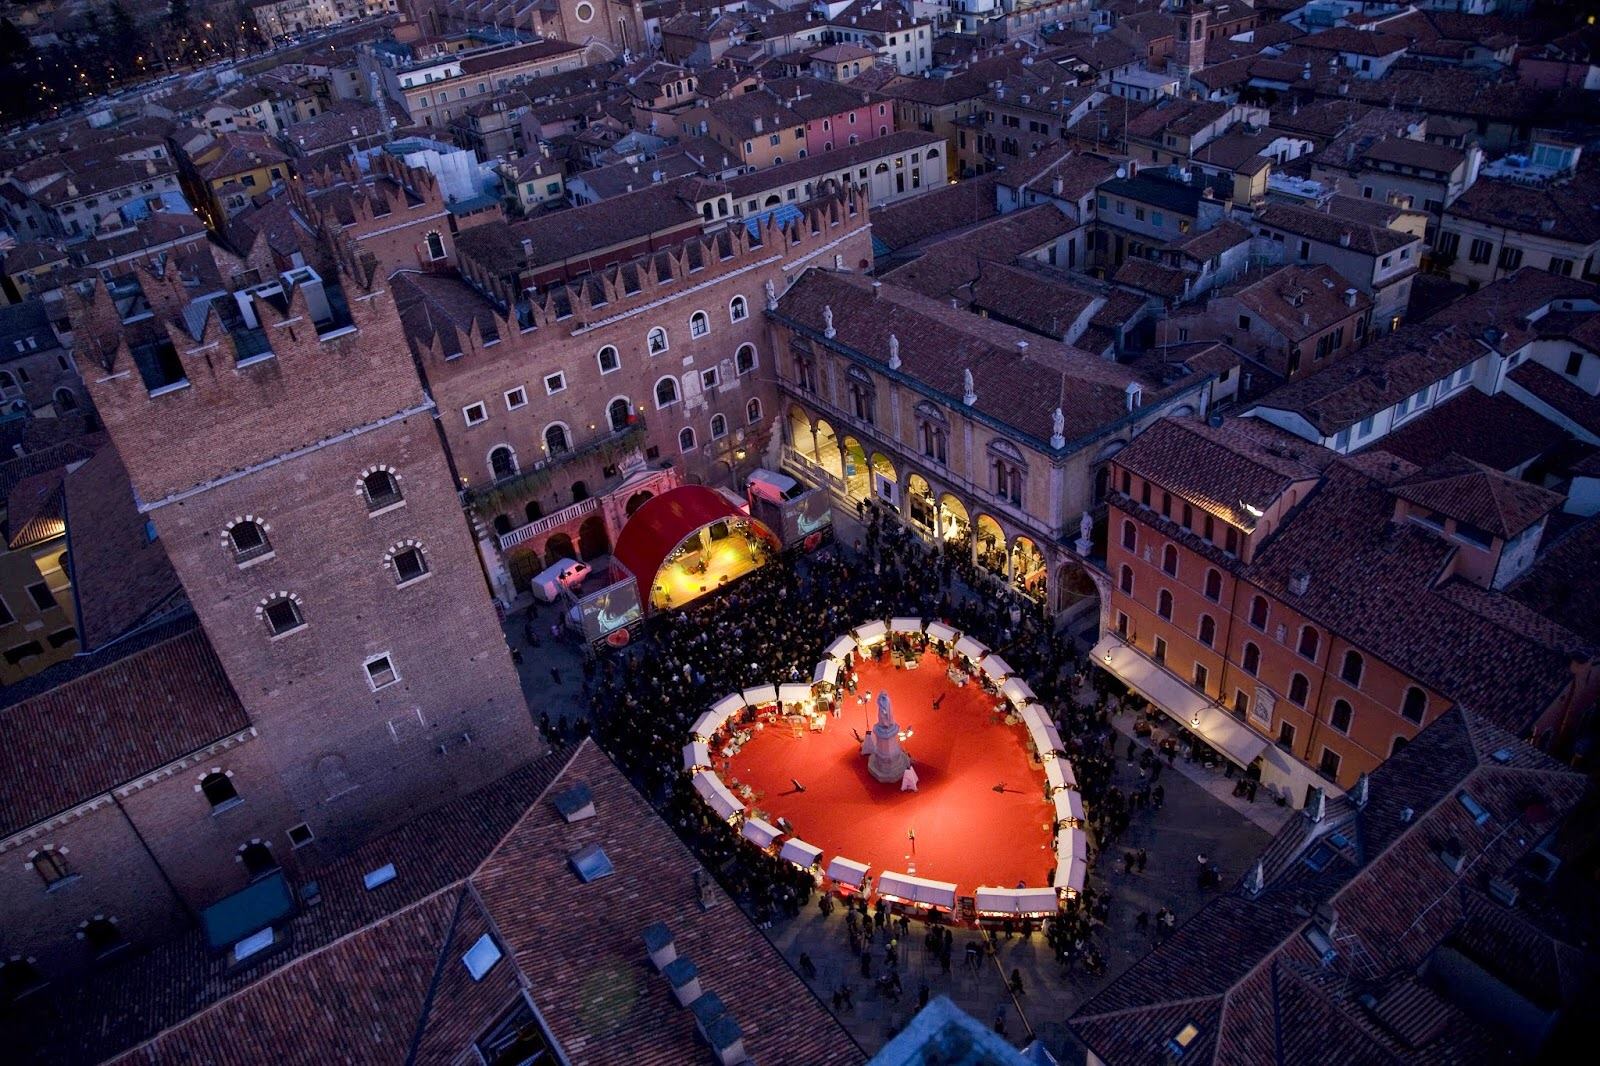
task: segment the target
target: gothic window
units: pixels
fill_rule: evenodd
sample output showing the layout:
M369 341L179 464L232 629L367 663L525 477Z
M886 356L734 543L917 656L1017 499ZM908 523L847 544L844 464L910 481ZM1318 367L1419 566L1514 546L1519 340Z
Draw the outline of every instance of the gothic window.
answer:
M737 349L735 362L737 374L741 376L753 372L756 367L756 351L752 345L746 344Z
M516 474L518 470L515 454L509 446L501 445L493 449L488 456L492 475L497 480L507 478Z
M626 397L619 397L612 400L607 409L607 418L612 431L620 432L629 425L631 417L631 403Z
M544 432L544 440L547 453L552 457L564 454L571 449L568 429L564 424L557 422L548 426Z

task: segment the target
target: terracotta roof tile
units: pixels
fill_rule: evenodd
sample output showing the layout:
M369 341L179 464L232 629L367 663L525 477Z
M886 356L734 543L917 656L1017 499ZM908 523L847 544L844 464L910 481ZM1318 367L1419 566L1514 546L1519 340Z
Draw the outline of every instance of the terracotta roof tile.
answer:
M1507 470L1524 465L1568 439L1566 431L1503 392L1491 396L1471 387L1404 423L1380 439L1376 447L1421 466L1429 466L1453 452L1498 470Z
M1396 496L1485 530L1503 539L1510 539L1561 505L1562 497L1546 489L1512 477L1453 453L1396 484L1393 489Z

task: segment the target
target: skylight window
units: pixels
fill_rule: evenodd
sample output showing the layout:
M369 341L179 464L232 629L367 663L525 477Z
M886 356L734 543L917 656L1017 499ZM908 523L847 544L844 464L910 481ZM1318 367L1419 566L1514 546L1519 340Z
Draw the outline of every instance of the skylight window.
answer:
M395 879L397 874L394 864L390 863L364 874L363 881L366 889L370 891Z
M501 958L503 953L490 934L484 933L463 956L463 962L474 980L481 981Z
M590 844L572 854L569 859L570 864L582 882L587 884L610 875L616 871L603 849L598 844Z
M273 944L275 936L273 928L269 926L237 942L234 947L233 954L235 961L242 961L264 950Z
M1463 792L1459 794L1458 799L1461 805L1473 819L1476 825L1482 826L1490 820L1491 816L1490 812L1485 808L1468 793Z
M1174 1035L1167 1041L1166 1050L1175 1058L1182 1058L1194 1044L1200 1036L1200 1028L1191 1021L1186 1021Z

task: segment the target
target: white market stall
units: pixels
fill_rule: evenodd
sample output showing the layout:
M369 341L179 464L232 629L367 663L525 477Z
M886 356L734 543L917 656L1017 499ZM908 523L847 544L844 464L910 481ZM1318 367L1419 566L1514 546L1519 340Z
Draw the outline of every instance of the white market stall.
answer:
M709 768L711 764L708 746L704 742L692 741L683 747L683 766L685 770L694 770L700 768Z
M714 712L708 711L697 718L690 731L692 736L704 740L708 740L716 733L718 719Z
M1045 741L1048 746L1045 750L1056 752L1065 750L1064 744L1054 724L1047 722L1044 729Z
M742 813L745 808L714 772L708 771L694 775L693 780L695 789L720 818L731 821L734 817Z
M748 841L763 849L771 847L782 834L781 830L762 819L753 816L746 819L741 826L741 835Z
M1075 855L1069 858L1063 857L1058 862L1054 878L1056 890L1067 890L1073 893L1082 892L1085 884L1087 868L1086 857Z
M980 666L984 673L997 685L1009 678L1015 673L1008 662L996 654L990 654L983 659Z
M1051 798L1055 809L1055 816L1058 822L1072 821L1082 823L1084 816L1080 793L1074 790L1062 790L1054 793Z
M1010 700L1014 707L1019 709L1037 699L1033 691L1021 678L1013 677L1005 681L1001 689L1002 693Z
M979 887L976 891L975 904L978 914L986 916L1016 916L1035 917L1053 914L1058 910L1059 901L1056 891L1050 888L1019 888Z
M923 632L923 620L919 618L901 617L896 617L890 619L889 626L890 631L897 634L919 634Z
M836 685L838 676L839 664L837 660L830 658L825 658L817 663L813 675L813 685Z
M822 855L821 849L797 838L792 837L783 843L779 851L779 858L790 862L803 869L811 869L819 863Z
M809 710L813 700L813 693L811 685L803 683L783 683L778 688L778 694L779 702L786 708L793 704L803 704L805 709Z
M954 628L944 623L935 621L927 623L926 634L932 639L948 644L956 639L958 634Z
M1064 764L1064 760L1051 758L1043 760L1043 766L1047 781L1047 793L1053 794L1057 791L1068 787L1065 780L1065 776L1061 769Z
M965 657L973 663L980 661L990 651L986 645L970 636L963 635L955 644L954 648L955 652Z
M868 865L836 855L827 865L826 876L837 883L847 885L857 889L861 888L869 869Z
M830 645L826 652L828 657L841 661L848 655L856 651L856 642L851 636L841 636Z
M745 705L744 699L740 693L734 693L724 697L711 707L713 713L723 716L724 721L729 717L744 709Z
M743 695L744 702L751 708L776 704L778 700L778 693L775 686L768 684L744 690Z
M888 631L888 626L882 621L873 621L857 627L853 632L856 643L863 649L868 648L884 640Z

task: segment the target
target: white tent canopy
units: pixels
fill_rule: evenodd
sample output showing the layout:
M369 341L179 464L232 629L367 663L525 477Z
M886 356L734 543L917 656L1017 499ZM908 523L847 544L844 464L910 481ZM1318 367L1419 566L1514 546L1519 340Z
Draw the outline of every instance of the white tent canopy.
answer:
M1044 728L1045 739L1048 751L1065 751L1065 746L1057 730L1053 724L1047 723Z
M830 657L842 661L845 656L857 650L854 638L847 636L842 636L835 640L828 648L826 654Z
M837 683L839 662L831 658L826 658L817 662L813 676L813 684L818 685L822 684L833 685Z
M695 775L693 779L696 790L714 811L723 819L730 819L743 811L744 807L714 772L709 771Z
M1020 678L1013 677L1003 683L1002 693L1019 709L1028 703L1036 701L1036 696L1029 686Z
M779 851L779 857L805 869L809 869L819 862L822 854L821 849L797 838L791 838L784 842Z
M836 855L830 862L827 868L826 873L829 878L837 882L857 887L861 886L869 869L868 865Z
M760 818L750 817L745 820L741 828L741 835L747 840L764 849L771 846L782 834L780 830Z
M1057 820L1073 819L1081 821L1084 815L1080 793L1074 790L1063 790L1053 794L1052 799L1055 809L1055 816Z
M957 631L952 627L941 622L934 621L927 624L926 633L931 638L948 643L956 639Z
M708 747L704 742L694 741L685 745L683 749L683 763L685 771L700 767L707 767L711 765Z
M1046 759L1043 763L1049 790L1053 792L1067 787L1061 768L1064 764L1064 760L1056 759Z
M997 654L990 654L982 660L980 665L985 674L992 680L998 683L1011 676L1015 672L1007 661Z
M1016 915L1055 912L1059 906L1056 892L1049 888L1027 888L1011 889L995 887L979 887L976 891L976 908L980 913Z
M1055 876L1055 888L1060 889L1070 889L1079 893L1083 890L1086 878L1087 864L1085 857L1075 856L1071 858L1062 858L1057 864Z
M923 633L923 620L919 618L903 617L895 617L890 620L889 629L895 633Z
M711 711L724 716L724 720L733 714L744 709L745 705L742 695L737 692L724 697L712 706Z
M692 736L709 739L717 730L719 719L713 711L707 711L697 718L690 731Z
M854 631L854 636L857 643L863 646L868 646L882 641L886 636L888 629L887 625L882 621L872 621L857 627Z
M809 684L799 683L784 683L778 687L779 701L785 705L793 703L810 703L813 698L812 688Z
M778 693L775 686L768 684L744 690L743 699L748 706L755 707L774 704L778 702Z
M955 651L976 663L990 650L983 643L969 636L964 635L955 643Z
M1070 858L1080 858L1086 861L1087 855L1087 834L1082 828L1065 828L1058 833L1056 850L1059 858L1063 860Z

